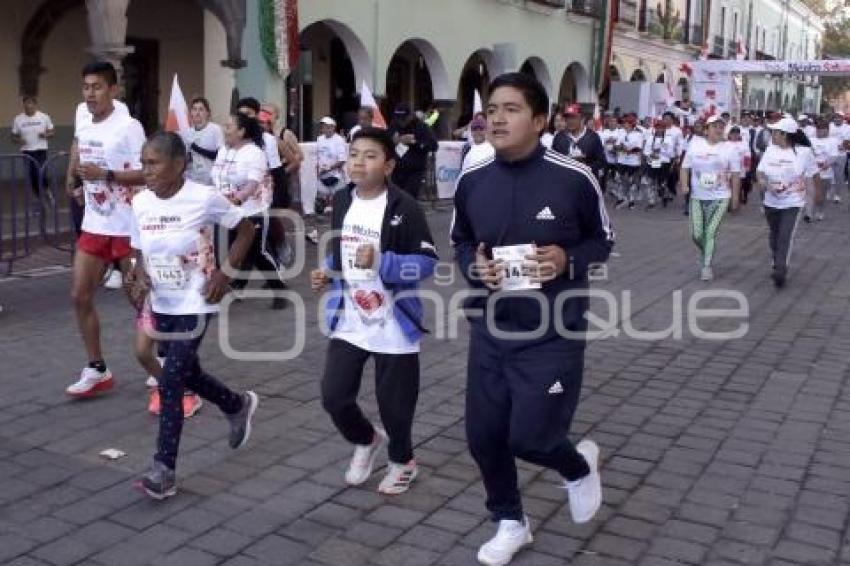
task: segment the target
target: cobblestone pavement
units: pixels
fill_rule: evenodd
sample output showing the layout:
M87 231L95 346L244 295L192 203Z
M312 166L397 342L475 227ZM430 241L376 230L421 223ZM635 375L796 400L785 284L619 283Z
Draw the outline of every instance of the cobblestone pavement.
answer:
M589 346L583 396L571 436L594 438L603 449L604 508L590 525L572 525L558 478L533 466L521 465L524 501L535 532L535 544L516 558L515 565L605 565L850 564L850 391L846 379L850 346L850 212L832 205L826 222L800 226L789 287L777 293L769 281L765 227L756 205L723 224L714 283L699 284L695 255L680 210L614 212L619 241L602 288L614 293L624 332ZM119 384L107 397L71 403L62 392L84 361L68 298L69 274L60 272L48 276L0 280L0 442L0 564L200 565L205 564L468 565L493 528L485 519L480 478L465 446L463 416L467 340L464 322L456 339L427 338L423 343L421 395L414 427L417 459L424 471L409 493L391 499L375 493L382 469L362 488L345 488L341 475L350 452L320 407L317 384L325 349L305 276L292 285L305 299L307 326L304 353L290 362L237 361L223 356L217 330L210 332L202 352L204 366L236 387L253 388L262 396L253 438L244 451L232 452L225 446L226 423L210 406L185 426L179 469L181 494L163 503L151 502L130 488L131 478L146 466L153 451L156 420L145 412L144 376L132 357L132 314L121 294L104 290L99 296L107 358ZM638 340L627 327L658 330L686 320L688 309L675 313L679 290L685 306L702 288L739 290L749 303L748 334L728 342L697 339L686 323L682 339ZM231 347L243 350L281 351L293 345L294 310L271 312L266 299L233 304ZM451 259L445 237L451 212L443 209L428 213L445 260ZM430 319L431 328L444 329L453 315L448 305ZM743 321L726 318L701 325L714 331L733 328ZM105 448L123 449L127 457L108 463L97 456ZM374 415L371 379L367 379L361 399ZM429 284L445 298L463 284ZM708 297L703 306L733 306L728 301ZM602 302L594 300L594 312L606 313Z

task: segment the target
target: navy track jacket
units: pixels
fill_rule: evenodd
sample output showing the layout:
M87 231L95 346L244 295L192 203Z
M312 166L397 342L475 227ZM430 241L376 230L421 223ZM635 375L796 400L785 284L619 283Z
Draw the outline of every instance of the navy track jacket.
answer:
M548 309L548 324L544 336L505 345L511 348L523 348L560 339L554 322L558 316L564 328L573 332L583 332L587 327L585 316L589 302L586 297L566 298L558 312L554 312L558 295L563 291L588 288L588 267L606 262L613 246L614 235L597 179L589 168L540 144L529 157L521 161L509 162L494 156L471 165L459 177L455 199L455 215L450 235L460 270L473 288L486 289L482 282L470 276L470 266L474 263L477 246L483 241L489 253L493 247L534 243L539 246L558 244L567 253L567 270L563 275L543 285L544 304L532 297L512 295L507 291L495 304L493 317L499 330L523 332L540 328L544 309ZM486 317L469 316L473 329L491 335L486 326ZM469 309L486 309L487 297L473 297L464 304Z

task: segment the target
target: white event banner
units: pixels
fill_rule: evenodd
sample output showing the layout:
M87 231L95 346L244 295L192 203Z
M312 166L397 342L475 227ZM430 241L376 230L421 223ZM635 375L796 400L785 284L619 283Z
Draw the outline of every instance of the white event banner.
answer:
M452 199L454 195L456 182L461 170L462 154L464 142L448 141L441 141L436 156L435 170L438 198L443 199ZM302 187L312 184L318 186L317 163L317 144L313 142L306 142L300 144L304 157L300 170L300 181Z

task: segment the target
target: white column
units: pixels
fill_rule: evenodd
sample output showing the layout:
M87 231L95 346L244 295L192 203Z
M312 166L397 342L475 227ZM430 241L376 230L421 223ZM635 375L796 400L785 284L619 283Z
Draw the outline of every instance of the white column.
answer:
M88 23L92 46L87 50L98 59L111 63L119 74L119 85L123 58L134 51L134 48L126 45L127 16L127 8L130 0L86 0Z

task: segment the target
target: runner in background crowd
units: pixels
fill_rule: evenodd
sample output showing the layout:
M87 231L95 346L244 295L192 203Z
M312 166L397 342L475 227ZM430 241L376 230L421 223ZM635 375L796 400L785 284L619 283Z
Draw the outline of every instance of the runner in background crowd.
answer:
M28 172L32 192L38 205L42 195L40 184L40 171L47 159L48 149L48 140L53 137L55 132L53 123L49 115L39 110L36 96L26 95L22 98L23 112L14 118L11 130L12 141L19 146L21 153L29 157L26 165ZM46 178L44 184L46 188ZM46 197L51 195L45 194Z
M418 199L427 168L428 154L438 151L438 143L431 129L416 117L411 111L409 105L402 103L396 107L389 130L396 145L395 149L398 159L392 175L393 184L410 194L414 199Z

